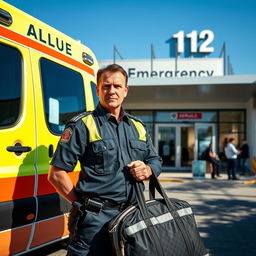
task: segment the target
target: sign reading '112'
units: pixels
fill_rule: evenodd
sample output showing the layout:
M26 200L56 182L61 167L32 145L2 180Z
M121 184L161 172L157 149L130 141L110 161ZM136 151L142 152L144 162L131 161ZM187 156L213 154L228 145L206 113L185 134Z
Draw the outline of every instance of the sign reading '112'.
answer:
M185 49L185 43L187 46L188 41L190 41L190 53L201 53L206 54L214 52L214 47L210 46L214 39L214 33L210 30L204 30L199 33L197 31L193 30L192 32L185 35L184 31L180 30L177 34L173 34L172 38L177 41L177 54L184 53ZM200 41L200 46L199 44Z

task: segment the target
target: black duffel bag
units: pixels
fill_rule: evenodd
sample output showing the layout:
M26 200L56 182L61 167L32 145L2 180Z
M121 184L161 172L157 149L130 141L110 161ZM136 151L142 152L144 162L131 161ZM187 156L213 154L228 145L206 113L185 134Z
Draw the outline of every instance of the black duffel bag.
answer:
M135 182L136 194L138 203L127 208L116 217L109 223L109 233L112 243L114 252L118 256L198 256L209 255L205 247L199 234L191 207L186 201L172 198L168 198L154 173L151 177L149 187L149 193L151 200L146 201L139 182ZM155 199L155 188L163 198Z

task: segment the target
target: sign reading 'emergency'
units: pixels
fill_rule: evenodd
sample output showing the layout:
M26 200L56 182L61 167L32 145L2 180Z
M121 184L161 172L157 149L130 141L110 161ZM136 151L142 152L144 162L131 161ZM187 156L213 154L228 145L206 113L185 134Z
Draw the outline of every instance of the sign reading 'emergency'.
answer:
M223 58L182 58L177 60L169 58L170 59L154 59L151 64L151 61L146 59L130 60L117 60L116 63L122 66L127 72L129 79L137 78L141 79L150 78L154 79L157 78L192 77L202 77L223 76ZM114 62L111 60L104 60L100 62L100 66L104 67Z

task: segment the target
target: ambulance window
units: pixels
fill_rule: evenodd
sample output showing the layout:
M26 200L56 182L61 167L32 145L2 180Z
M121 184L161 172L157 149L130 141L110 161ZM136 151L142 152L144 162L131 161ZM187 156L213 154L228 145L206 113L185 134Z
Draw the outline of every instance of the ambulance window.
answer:
M98 105L99 101L99 97L97 96L96 89L96 84L92 82L89 84L91 84L92 94L93 94L94 106L96 107Z
M44 107L46 118L47 123L50 131L56 134L61 134L64 129L66 123L74 116L86 110L85 94L84 89L83 79L80 73L77 72L61 65L48 60L44 58L41 58L40 62L42 81L43 89Z
M9 126L15 123L19 116L20 112L21 90L22 63L21 56L20 52L16 49L0 43L0 92L1 90L0 97L0 126Z

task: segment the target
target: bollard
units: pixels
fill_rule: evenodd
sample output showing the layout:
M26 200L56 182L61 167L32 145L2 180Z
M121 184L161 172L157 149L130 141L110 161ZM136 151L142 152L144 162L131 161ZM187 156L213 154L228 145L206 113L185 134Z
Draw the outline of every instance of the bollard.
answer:
M206 161L204 160L196 160L192 161L192 169L193 179L205 179L206 167Z

